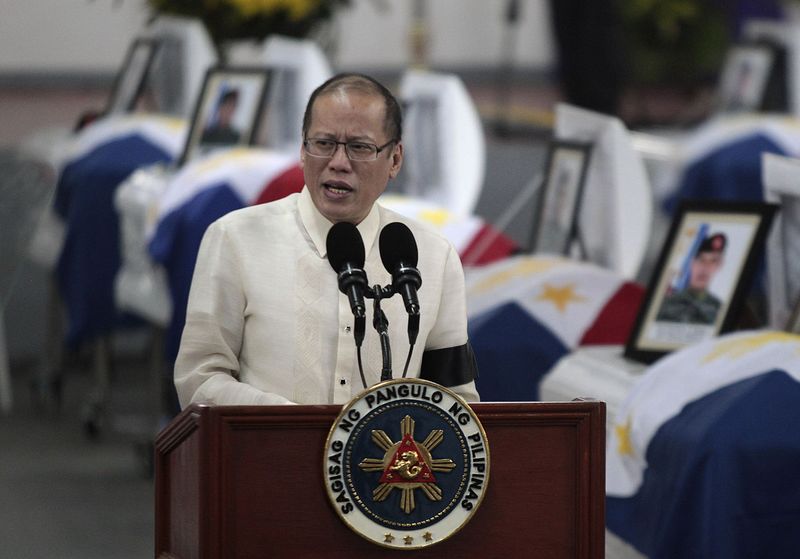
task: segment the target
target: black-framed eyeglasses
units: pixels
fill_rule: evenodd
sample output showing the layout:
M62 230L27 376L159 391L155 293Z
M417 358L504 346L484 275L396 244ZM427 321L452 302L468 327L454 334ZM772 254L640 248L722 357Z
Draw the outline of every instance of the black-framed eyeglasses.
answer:
M366 142L354 141L342 142L330 139L320 138L308 138L303 141L304 150L307 154L314 157L327 158L333 157L339 145L343 145L348 159L355 161L368 161L377 159L379 153L397 141L393 139L381 146Z

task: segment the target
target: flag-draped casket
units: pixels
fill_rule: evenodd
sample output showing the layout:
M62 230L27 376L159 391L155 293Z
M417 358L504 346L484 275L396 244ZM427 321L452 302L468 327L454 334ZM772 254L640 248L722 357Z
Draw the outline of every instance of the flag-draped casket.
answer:
M800 471L800 336L774 331L750 331L731 334L697 343L664 357L648 369L623 401L607 439L607 525L609 530L652 559L724 557L728 559L759 557L780 558L796 557L800 546L800 483L797 476Z

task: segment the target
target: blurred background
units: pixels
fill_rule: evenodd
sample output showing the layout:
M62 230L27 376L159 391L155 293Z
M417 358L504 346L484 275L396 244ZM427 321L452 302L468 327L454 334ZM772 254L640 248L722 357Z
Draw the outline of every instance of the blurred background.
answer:
M129 0L70 0L53 4L0 0L3 16L0 27L0 147L8 150L46 129L74 128L83 113L103 110L130 43L162 8L162 12L208 17L217 47L226 55L259 43L251 37L274 29L312 38L320 44L335 71L364 71L396 86L403 71L414 66L455 74L463 80L482 119L490 146L509 147L486 159L489 170L500 172L508 163L503 157L522 162L515 149L532 161L515 172L523 175L484 180L505 193L502 204L491 204L497 197L486 194L477 211L490 221L496 220L516 189L545 162L532 156L551 132L556 102L565 101L618 117L634 129L687 126L707 116L724 56L748 10L775 16L781 12L769 2L710 2L629 0L592 8L589 2L549 2L538 0L481 2L477 0L404 1L364 0L329 2L331 9L307 26L281 28L268 21L255 30L234 31L213 27L221 18L197 2ZM30 309L31 301L19 302L25 287L20 286L6 313L14 317L14 327L7 329L9 352L14 361L37 357L41 332ZM530 223L511 223L510 234L522 242Z

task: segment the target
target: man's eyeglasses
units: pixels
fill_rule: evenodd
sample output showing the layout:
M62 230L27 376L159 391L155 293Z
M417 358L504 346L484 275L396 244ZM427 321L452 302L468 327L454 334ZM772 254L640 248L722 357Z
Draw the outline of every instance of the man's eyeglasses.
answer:
M396 141L392 140L381 146L377 146L371 143L355 141L342 142L330 139L314 138L308 138L303 141L304 150L307 154L314 157L327 158L333 157L339 145L343 145L348 159L352 161L368 161L377 159L379 153Z

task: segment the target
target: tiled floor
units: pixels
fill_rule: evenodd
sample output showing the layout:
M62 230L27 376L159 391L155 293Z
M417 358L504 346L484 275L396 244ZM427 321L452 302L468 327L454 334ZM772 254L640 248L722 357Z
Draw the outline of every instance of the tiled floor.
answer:
M10 416L0 418L0 519L0 556L10 559L30 559L46 557L70 559L133 559L153 556L153 483L147 467L147 458L134 439L105 431L105 437L93 439L86 435L83 412L90 381L87 368L71 370L65 378L62 407L34 405L29 380L33 376L25 369L15 371L15 408ZM115 400L122 403L124 408L143 408L145 368L136 359L121 365L115 383Z

